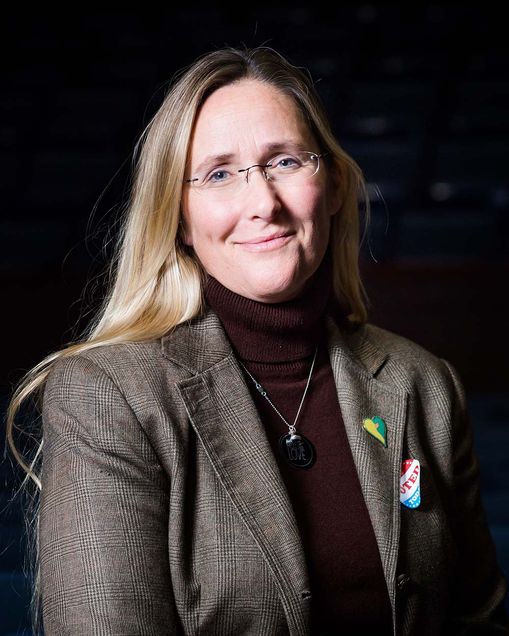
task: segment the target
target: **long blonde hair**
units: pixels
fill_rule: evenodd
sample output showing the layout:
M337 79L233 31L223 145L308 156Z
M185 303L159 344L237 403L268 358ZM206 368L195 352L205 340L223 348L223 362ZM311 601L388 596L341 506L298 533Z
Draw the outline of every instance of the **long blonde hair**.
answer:
M214 90L243 78L255 79L271 84L291 97L304 116L323 152L328 152L330 166L341 189L342 208L332 218L330 245L332 249L334 290L335 296L348 306L350 322L362 324L367 320L367 296L359 275L359 203L365 204L366 224L369 218L369 199L361 170L354 160L346 154L335 138L310 76L306 71L295 66L271 48L236 49L227 47L204 55L178 74L159 108L142 133L135 147L133 165L133 184L110 270L109 291L100 310L80 340L50 354L25 375L14 393L7 412L7 438L12 452L26 474L24 483L31 478L40 491L41 485L36 469L42 456L43 438L29 461L17 448L14 439L15 419L22 403L33 394L40 394L54 361L98 346L160 337L182 322L195 318L203 311L202 280L203 272L197 259L181 240L182 221L180 212L183 180L194 121L201 105Z

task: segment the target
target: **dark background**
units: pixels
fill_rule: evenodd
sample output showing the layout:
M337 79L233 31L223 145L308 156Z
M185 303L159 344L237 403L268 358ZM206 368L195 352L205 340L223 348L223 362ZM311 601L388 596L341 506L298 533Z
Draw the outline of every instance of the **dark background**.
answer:
M22 374L49 353L79 335L104 292L100 275L110 252L111 231L128 192L132 154L137 138L160 104L175 72L204 52L226 45L270 45L311 72L340 142L364 170L371 194L372 222L362 246L362 274L372 304L369 321L413 339L455 365L464 381L480 459L483 496L502 567L509 576L509 456L509 341L508 337L509 209L509 77L509 55L503 10L482 3L476 6L341 3L336 6L242 3L232 10L215 2L141 11L88 9L77 12L10 9L2 16L2 79L0 99L0 271L3 330L0 388L3 404ZM0 634L27 634L27 587L22 572L22 524L18 499L12 503L13 464L6 454L0 466Z

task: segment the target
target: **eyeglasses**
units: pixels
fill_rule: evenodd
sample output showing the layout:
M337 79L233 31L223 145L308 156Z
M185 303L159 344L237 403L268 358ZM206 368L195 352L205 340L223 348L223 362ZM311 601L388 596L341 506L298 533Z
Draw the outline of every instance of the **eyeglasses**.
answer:
M320 161L327 153L318 153L307 151L293 151L289 152L281 152L272 158L265 164L254 164L246 168L240 169L233 165L216 168L208 172L183 181L196 192L217 200L224 200L232 198L245 191L245 187L249 182L250 171L254 168L260 168L266 181L293 186L298 186L303 184L309 179L316 175L320 167Z

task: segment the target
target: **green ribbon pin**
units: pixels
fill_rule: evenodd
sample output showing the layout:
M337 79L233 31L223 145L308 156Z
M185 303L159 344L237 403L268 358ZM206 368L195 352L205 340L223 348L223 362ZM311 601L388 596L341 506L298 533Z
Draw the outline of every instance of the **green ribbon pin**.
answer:
M363 420L363 428L376 439L382 443L387 448L386 425L383 419L377 416L371 418L367 418Z

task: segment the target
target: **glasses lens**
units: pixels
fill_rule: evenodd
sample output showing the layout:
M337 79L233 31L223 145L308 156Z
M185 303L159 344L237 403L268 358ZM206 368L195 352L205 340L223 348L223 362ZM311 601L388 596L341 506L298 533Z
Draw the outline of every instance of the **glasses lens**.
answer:
M247 169L233 168L219 169L205 176L201 175L187 182L195 192L216 200L226 200L234 197L244 192L246 185L253 179L253 169L262 171L262 176L266 175L266 179L277 183L282 182L293 185L298 185L304 182L318 172L320 163L319 155L313 152L301 151L297 152L292 151L281 153L271 159L264 165L256 164Z
M319 157L316 153L308 152L299 152L297 153L282 153L270 161L271 167L268 169L269 177L276 181L286 181L298 184L306 180L316 174L319 168Z

